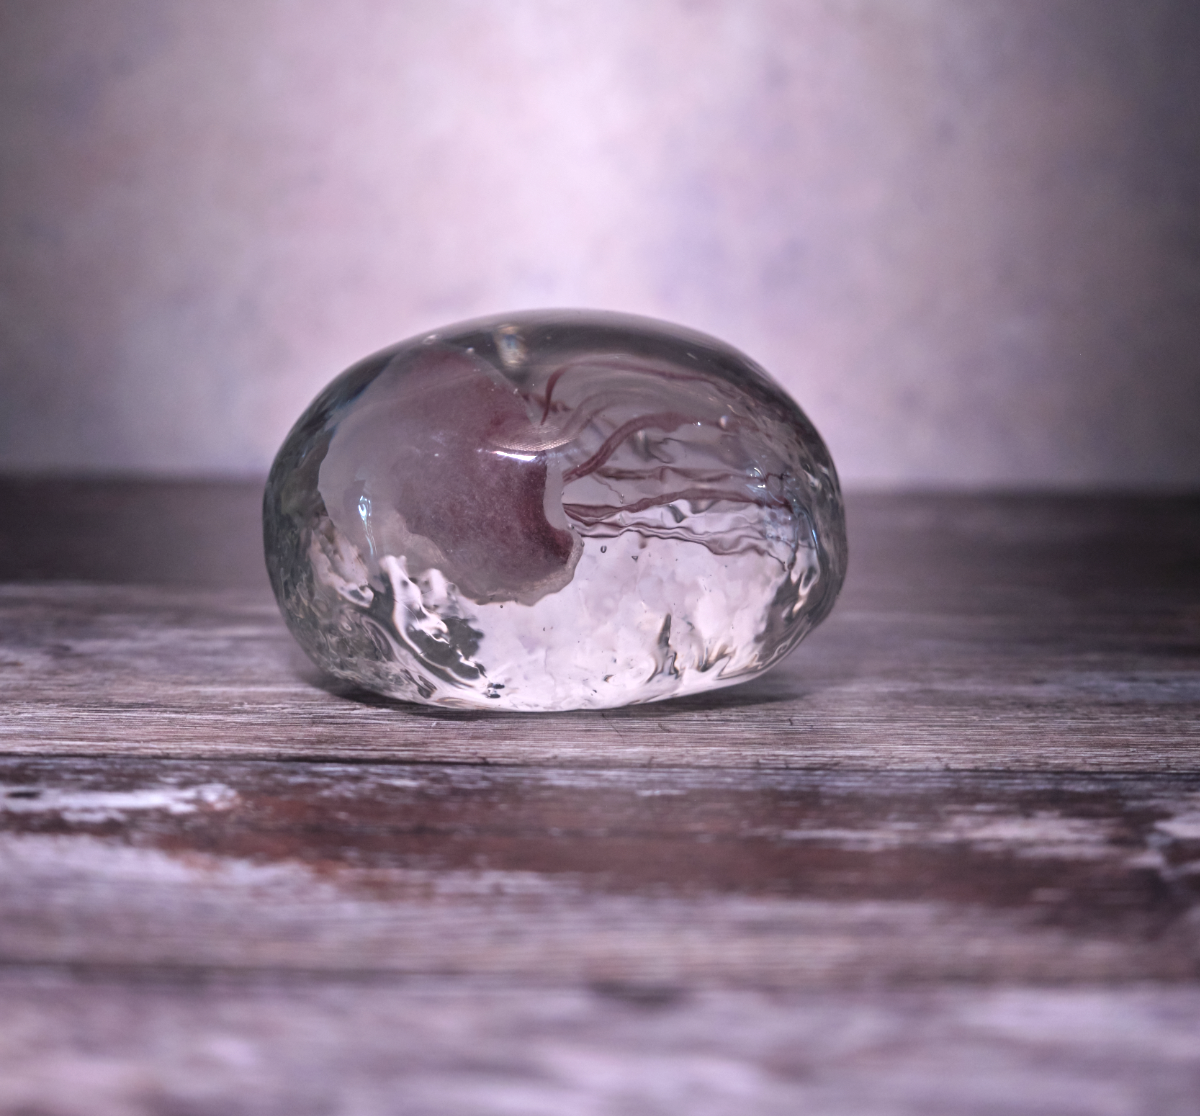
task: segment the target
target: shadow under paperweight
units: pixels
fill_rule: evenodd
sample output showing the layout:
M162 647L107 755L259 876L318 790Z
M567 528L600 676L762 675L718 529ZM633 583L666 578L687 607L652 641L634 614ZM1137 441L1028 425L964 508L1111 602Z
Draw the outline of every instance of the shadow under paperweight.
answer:
M310 657L329 674L391 697L434 705L527 711L594 709L651 701L728 686L760 674L784 656L830 611L843 581L848 553L841 496L831 456L809 419L757 364L719 340L675 325L606 311L556 310L513 313L448 326L369 356L334 380L300 417L274 460L264 498L264 538L269 577L290 630Z

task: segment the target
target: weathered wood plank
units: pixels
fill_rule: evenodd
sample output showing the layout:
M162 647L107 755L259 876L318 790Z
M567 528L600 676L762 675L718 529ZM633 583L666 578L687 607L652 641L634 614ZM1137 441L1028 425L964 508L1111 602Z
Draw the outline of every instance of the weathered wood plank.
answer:
M1195 977L1200 970L1200 776L1031 776L525 768L205 762L6 760L0 771L0 962L463 974L544 980L817 987L954 979L1054 982Z
M596 1113L1019 1113L1191 1115L1200 1086L1200 499L864 496L851 501L851 576L835 615L779 671L716 695L605 713L525 717L449 712L387 702L322 680L289 640L262 580L255 485L0 481L0 1107L0 1113L62 1116L229 1112Z
M1190 771L1200 765L1200 610L1164 620L1125 616L1093 617L1064 629L1057 618L866 612L848 602L779 669L758 681L711 695L596 714L506 715L440 710L390 702L326 682L295 648L268 597L245 592L55 584L0 586L0 674L7 700L0 724L0 751L26 753L425 759L438 762L667 764Z
M781 668L758 681L713 695L599 714L500 716L425 709L377 699L324 681L293 646L263 585L257 554L257 487L250 486L74 485L11 481L0 493L10 513L0 571L29 580L0 587L0 681L5 695L0 750L14 754L296 757L526 763L1104 770L1196 770L1200 755L1200 501L1190 499L875 497L851 501L852 571L842 600L832 618ZM99 585L44 581L44 577L93 576Z
M10 1054L0 1081L0 1111L48 1116L228 1116L232 1114L373 1116L397 1111L418 1116L681 1116L793 1116L803 1112L830 1116L1195 1116L1200 1088L1200 991L1193 989L970 989L785 994L712 989L530 988L441 980L340 982L211 979L199 982L65 980L53 973L0 973L0 1048Z

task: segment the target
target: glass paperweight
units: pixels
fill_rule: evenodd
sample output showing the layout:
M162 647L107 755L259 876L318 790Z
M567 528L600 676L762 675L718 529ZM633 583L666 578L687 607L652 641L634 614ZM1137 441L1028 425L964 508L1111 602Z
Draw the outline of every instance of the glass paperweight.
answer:
M712 337L653 320L612 313L566 310L510 314L453 325L399 344L350 367L320 394L289 433L273 464L263 501L266 560L275 595L292 633L315 663L334 676L395 698L435 705L530 711L606 708L710 690L751 678L780 660L832 608L846 569L845 525L836 471L819 434L795 403L752 360Z

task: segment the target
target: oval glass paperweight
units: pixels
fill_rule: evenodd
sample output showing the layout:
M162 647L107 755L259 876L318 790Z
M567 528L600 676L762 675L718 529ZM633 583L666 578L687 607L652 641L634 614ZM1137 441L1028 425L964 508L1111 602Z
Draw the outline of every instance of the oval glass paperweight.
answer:
M821 437L796 404L752 360L712 337L654 320L606 312L563 310L515 313L456 324L393 346L348 369L320 394L289 433L272 467L264 498L265 550L271 582L288 627L310 657L328 673L387 696L435 705L533 711L605 708L715 689L754 677L778 661L830 611L843 580L847 557L843 509L835 469Z

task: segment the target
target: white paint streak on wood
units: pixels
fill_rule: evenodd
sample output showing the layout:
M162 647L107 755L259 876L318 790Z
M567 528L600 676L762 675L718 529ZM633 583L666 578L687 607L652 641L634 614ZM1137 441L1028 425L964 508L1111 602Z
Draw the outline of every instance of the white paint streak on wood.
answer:
M229 787L216 783L193 787L140 789L131 791L101 791L44 789L31 790L24 786L6 786L0 783L0 814L55 814L70 822L115 821L132 812L161 811L174 815L194 813L198 810L230 810L237 802L237 794Z

